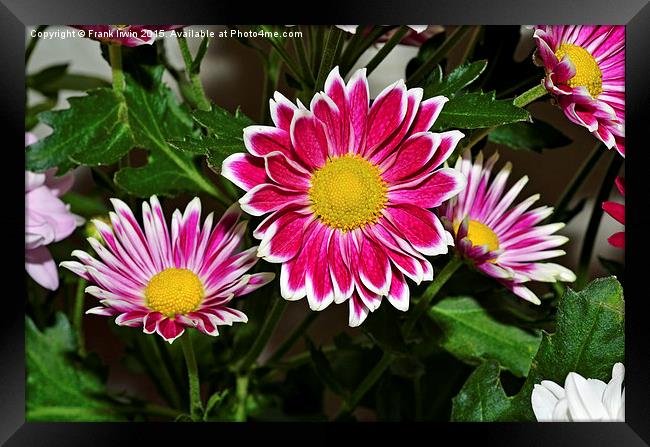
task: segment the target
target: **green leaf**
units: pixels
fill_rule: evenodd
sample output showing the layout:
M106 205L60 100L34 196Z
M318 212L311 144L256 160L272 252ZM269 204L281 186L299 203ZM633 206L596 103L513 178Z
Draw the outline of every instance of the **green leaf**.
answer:
M27 87L33 89L50 98L56 98L60 90L84 91L96 88L110 87L110 83L103 79L97 77L79 74L68 73L67 71L69 64L61 64L47 67L39 72L29 75L26 80Z
M496 100L494 91L486 93L480 92L473 92L455 96L446 103L439 117L436 121L435 128L441 130L454 128L471 129L491 127L522 121L530 121L530 114L524 109L513 105L512 100Z
M43 101L33 105L27 108L25 115L25 130L28 131L35 127L38 123L38 114L45 111L53 109L56 106L57 102L54 98L48 98Z
M202 40L193 61L190 68L190 72L193 73L198 74L200 71L201 62L207 53L207 51L210 39L206 35Z
M513 405L512 398L508 398L500 382L500 365L494 360L488 360L478 367L469 377L458 395L452 399L452 408L451 421L464 421L479 422L504 420L503 416L509 414Z
M28 75L26 81L26 86L45 94L44 91L48 91L47 86L63 77L66 74L69 64L65 63L66 64L60 64L48 66L36 73Z
M476 80L486 68L487 64L487 60L481 60L458 67L442 80L438 77L433 79L433 81L425 85L424 90L424 97L429 98L438 95L443 95L448 97L452 96Z
M208 400L206 406L203 417L203 421L207 421L210 414L213 410L218 409L219 405L221 404L228 394L230 390L226 389L225 390L216 392L212 394Z
M466 296L445 298L430 310L430 316L442 329L444 337L441 343L442 347L460 360L470 364L479 364L482 360L491 359L498 360L502 367L511 371L518 376L525 377L528 373L532 359L537 351L541 340L541 334L528 332L515 326L502 323L491 314L494 304L483 307L473 298Z
M64 110L44 112L38 115L40 121L53 129L53 133L29 147L26 153L26 168L33 171L41 171L57 166L59 176L78 163L96 166L114 163L126 154L133 145L133 137L129 127L125 104L119 100L115 93L109 89L97 89L89 92L86 96L69 98L70 107Z
M576 372L587 378L609 381L611 377L611 369L616 362L622 362L624 358L624 304L622 287L614 277L595 279L578 294L569 288L559 303L557 317L557 331L553 334L544 333L540 347L532 363L528 377L521 390L515 396L507 397L500 382L499 368L495 361L489 361L478 367L469 378L457 396L453 400L452 421L535 421L530 401L533 386L544 380L550 380L563 385L568 372Z
M153 194L172 195L182 191L214 191L215 187L205 179L195 165L192 156L178 151L168 144L166 140L179 139L192 133L192 121L186 110L182 108L168 87L160 81L164 67L157 67L153 73L154 85L153 90L147 90L127 74L125 96L128 107L128 117L133 133L136 145L149 150L148 164L141 167L127 167L119 171L115 176L115 182L129 193L139 197L148 197Z
M488 141L498 144L502 144L515 149L522 149L540 152L544 149L551 149L566 146L573 141L552 126L540 120L536 120L531 123L519 122L497 127L488 135Z
M97 375L73 362L77 346L76 337L67 319L62 313L57 313L55 325L41 332L29 317L26 318L26 359L27 379L26 402L27 411L26 416L27 421L115 421L124 419L105 400L105 387Z
M56 93L61 90L84 91L97 88L110 87L111 83L106 80L101 78L86 75L69 73L37 89L46 95Z
M194 120L206 129L207 135L199 137L190 137L179 140L170 140L169 144L181 151L197 154L206 154L208 164L215 172L220 173L223 160L234 153L245 151L243 136L243 129L254 122L246 116L238 109L234 115L214 104L210 111L195 111L193 115Z

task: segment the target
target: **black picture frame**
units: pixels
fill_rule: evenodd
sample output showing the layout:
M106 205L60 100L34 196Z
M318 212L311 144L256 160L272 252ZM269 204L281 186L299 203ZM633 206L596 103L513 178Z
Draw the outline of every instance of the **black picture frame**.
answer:
M0 218L4 261L2 286L3 318L0 327L0 441L10 446L82 445L148 444L162 438L164 446L174 442L201 442L203 435L216 444L226 435L239 439L253 435L278 435L281 443L290 438L307 442L317 436L320 441L350 439L350 435L371 436L382 440L415 439L413 430L421 431L427 442L473 437L485 445L624 446L646 445L650 440L650 336L646 326L648 293L644 283L650 249L647 236L650 220L646 212L648 188L644 188L650 144L643 139L648 128L645 118L650 98L650 6L647 0L606 1L508 0L477 1L463 0L401 0L397 3L384 0L365 3L334 0L307 9L305 2L292 4L269 2L253 5L242 2L188 1L61 0L46 2L31 0L0 0L2 64L0 84L3 100L0 115L6 127L2 172L4 212ZM421 424L292 424L291 429L279 424L256 424L252 431L247 424L195 424L191 426L154 423L127 424L105 423L25 423L24 273L17 260L25 252L19 235L24 227L24 196L20 187L24 177L24 69L25 25L41 24L85 23L316 23L382 23L501 24L626 24L626 109L628 157L626 167L627 246L626 251L626 423L561 424L517 423L481 424L437 424L435 428Z

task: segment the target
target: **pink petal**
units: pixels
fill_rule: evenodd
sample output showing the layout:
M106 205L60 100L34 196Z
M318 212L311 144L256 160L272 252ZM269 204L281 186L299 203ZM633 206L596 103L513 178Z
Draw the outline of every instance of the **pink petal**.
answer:
M603 202L602 205L603 210L619 222L625 225L625 206L621 204L613 202Z
M169 318L164 318L158 322L156 332L161 336L170 344L184 333L185 329L183 325Z
M445 231L437 217L431 212L415 206L407 204L401 204L397 205L391 205L386 208L385 212L388 218L399 230L404 235L405 239L424 255L432 256L440 254L444 254L448 253L447 239L445 235Z
M311 170L316 169L324 165L329 152L327 139L323 125L311 112L303 110L299 110L295 112L291 127L291 141L296 152L299 161L304 165Z
M296 106L283 95L276 91L274 94L274 98L269 100L270 112L271 117L275 125L279 128L287 132L289 132L294 112L297 108Z
M416 133L429 131L433 125L442 110L444 105L449 99L443 96L436 96L421 102L419 109L413 124L412 133Z
M312 235L312 241L305 245L305 249L307 253L307 268L305 276L305 284L307 297L310 309L317 311L324 309L332 303L334 296L334 292L329 270L327 251L330 237L332 230L324 226Z
M466 179L461 173L454 169L450 168L443 168L424 177L407 183L398 185L389 189L388 197L391 203L407 203L424 208L434 208L440 206L442 203L455 196L466 187Z
M285 130L269 126L258 126L249 126L244 129L244 142L247 149L251 154L261 157L269 153L278 151L284 153L289 156L291 153L291 141L289 132Z
M295 162L286 157L282 152L275 152L267 155L262 162L265 166L268 177L280 185L296 191L307 190L309 187L310 173Z
M608 238L608 242L612 245L619 248L625 248L625 233L623 232L619 232L614 234Z
M404 312L408 310L410 302L410 292L403 275L399 270L392 266L392 273L391 286L387 296L388 301L397 309Z
M279 209L287 205L294 204L309 204L306 192L297 192L272 184L263 184L255 187L249 191L239 200L242 210L254 216L259 216Z
M58 289L59 283L59 279L56 265L46 246L43 246L25 251L25 267L28 274L41 286L49 290L54 290Z
M380 295L387 295L390 287L391 271L388 259L381 247L368 238L363 238L360 252L359 265L359 275L362 282L370 291Z
M361 68L355 72L349 81L346 87L348 102L348 108L352 139L350 150L355 153L360 153L366 145L366 136L369 107L369 89L366 77L366 68Z
M352 295L354 288L352 276L344 260L341 250L343 242L338 239L345 237L337 231L332 234L329 242L329 246L327 251L329 267L334 295L334 302L340 304Z
M411 136L399 147L394 156L394 161L391 166L387 167L382 176L384 180L390 183L395 183L402 179L418 174L433 155L437 147L440 143L440 135L428 132L422 132Z
M248 154L240 153L229 155L222 163L221 174L223 176L245 191L247 191L260 184L268 183L268 179L266 173L263 159Z
M278 217L265 233L258 249L258 256L263 257L267 262L280 263L288 261L296 256L301 246L303 230L312 217L303 214L290 212Z
M349 327L358 327L366 318L368 314L369 310L358 295L355 292L349 300Z
M366 153L371 153L374 148L385 141L399 126L404 119L407 111L407 97L405 85L403 81L399 81L394 84L385 88L374 101L368 115L368 127L366 143Z

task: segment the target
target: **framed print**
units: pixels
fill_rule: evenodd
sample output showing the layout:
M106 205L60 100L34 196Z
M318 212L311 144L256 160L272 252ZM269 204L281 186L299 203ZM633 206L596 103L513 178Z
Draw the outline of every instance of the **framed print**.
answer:
M435 443L430 424L452 436L502 444L567 445L644 445L650 439L648 362L644 304L647 219L644 215L645 119L648 101L647 61L650 8L643 0L613 4L537 2L402 2L397 13L389 2L343 8L300 15L296 11L228 5L65 1L52 5L3 1L3 118L11 124L5 153L6 245L7 310L0 349L3 360L1 439L9 445L82 445L154 438L187 442L188 433L172 424L185 421L207 436L249 436L248 427L283 436L288 428L296 434L403 436L420 429ZM24 227L24 246L14 235ZM112 25L117 21L154 25ZM23 254L24 270L13 260Z

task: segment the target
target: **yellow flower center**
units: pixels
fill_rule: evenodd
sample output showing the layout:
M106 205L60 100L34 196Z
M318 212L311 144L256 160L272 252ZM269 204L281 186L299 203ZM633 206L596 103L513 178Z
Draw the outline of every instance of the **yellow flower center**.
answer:
M356 155L345 155L340 157L329 159L323 167L314 172L309 191L309 197L312 203L314 213L325 225L345 231L376 223L381 216L384 207L387 201L387 191L386 184L381 178L379 168L360 156Z
M153 276L149 282L144 292L147 305L150 309L160 312L165 315L169 316L173 316L177 314L185 314L197 309L203 298L204 292L202 283L196 274L191 271L186 269L168 268Z
M481 246L486 245L489 251L494 251L499 249L499 241L495 232L485 224L474 220L469 220L468 231L467 238L471 241L473 246ZM457 233L460 226L460 221L453 226L456 233ZM495 260L491 260L488 262L492 262Z
M567 54L576 69L576 75L568 81L568 85L573 88L580 86L586 87L592 97L596 97L603 91L602 86L602 73L594 57L584 48L576 45L564 43L554 52L559 61Z

